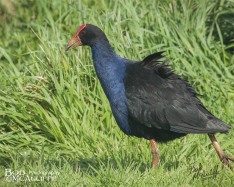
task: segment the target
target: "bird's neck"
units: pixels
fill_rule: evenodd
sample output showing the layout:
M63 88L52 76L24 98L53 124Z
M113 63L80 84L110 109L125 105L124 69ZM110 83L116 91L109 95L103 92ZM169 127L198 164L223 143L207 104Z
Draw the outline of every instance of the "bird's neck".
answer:
M110 45L107 39L104 38L104 39L98 41L94 43L91 47L92 51L92 55L94 63L95 68L102 69L103 67L103 70L109 67L114 66L119 63L122 58L121 58L116 54ZM109 62L107 61L112 60Z
M97 42L91 46L94 65L97 75L106 94L110 102L116 99L116 95L119 94L124 91L123 78L124 80L125 66L124 59L118 56L114 51L110 45L107 39L104 39Z

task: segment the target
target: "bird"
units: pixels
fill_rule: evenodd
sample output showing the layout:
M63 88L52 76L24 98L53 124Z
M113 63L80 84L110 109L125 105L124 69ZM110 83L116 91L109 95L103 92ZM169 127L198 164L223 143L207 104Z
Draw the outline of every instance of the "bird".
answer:
M106 96L108 98L111 110L118 126L127 135L146 139L150 141L152 156L152 167L155 168L158 166L160 153L158 143L165 143L185 136L188 134L208 134L209 137L220 159L224 166L230 166L230 161L234 161L232 157L225 155L216 138L214 133L226 133L230 130L230 126L216 117L210 112L205 107L200 100L197 93L185 79L178 75L167 65L163 63L164 51L155 53L148 56L142 60L131 60L118 56L111 46L107 37L103 31L97 26L90 24L82 24L78 29L74 35L69 41L66 47L66 51L77 46L87 46L91 47L93 63L96 73Z

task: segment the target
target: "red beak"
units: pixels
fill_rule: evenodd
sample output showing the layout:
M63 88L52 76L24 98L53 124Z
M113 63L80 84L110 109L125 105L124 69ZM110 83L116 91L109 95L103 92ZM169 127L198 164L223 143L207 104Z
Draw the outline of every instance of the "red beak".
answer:
M77 46L81 46L82 44L81 40L80 40L79 36L74 36L68 43L66 47L66 51L68 51L72 46L72 48L76 48Z

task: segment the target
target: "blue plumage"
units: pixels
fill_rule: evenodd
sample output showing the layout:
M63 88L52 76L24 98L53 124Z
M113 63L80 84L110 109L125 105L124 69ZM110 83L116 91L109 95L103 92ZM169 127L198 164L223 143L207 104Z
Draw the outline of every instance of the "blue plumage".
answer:
M126 134L130 134L130 129L128 123L128 118L127 105L125 91L124 82L123 82L125 74L126 66L125 60L117 55L112 49L107 39L105 37L103 40L97 41L92 45L92 53L94 65L97 75L101 83L103 89L110 103L111 108L114 116L121 130Z

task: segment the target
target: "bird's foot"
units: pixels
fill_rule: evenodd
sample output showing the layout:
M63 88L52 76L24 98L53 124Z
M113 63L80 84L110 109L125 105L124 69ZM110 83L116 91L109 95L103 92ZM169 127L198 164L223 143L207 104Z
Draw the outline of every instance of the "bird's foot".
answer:
M228 155L223 155L222 159L221 160L223 164L224 167L228 167L232 169L232 166L230 165L230 161L233 161L234 163L234 158L232 157L226 156Z

